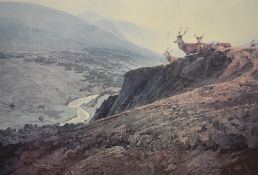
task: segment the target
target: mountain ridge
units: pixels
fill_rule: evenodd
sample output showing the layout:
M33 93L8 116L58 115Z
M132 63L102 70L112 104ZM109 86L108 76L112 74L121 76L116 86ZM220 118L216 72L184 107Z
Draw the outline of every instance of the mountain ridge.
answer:
M88 23L90 23L95 26L112 34L118 38L123 40L127 40L126 39L119 29L117 27L115 23L111 20L107 18L105 18L94 13L87 12L82 14L81 15L80 13L79 18Z
M160 52L160 50L157 50L157 46L164 45L164 41L166 40L163 35L157 31L154 30L146 27L140 26L134 23L128 21L124 21L112 19L107 18L91 12L86 12L78 16L85 21L90 23L114 35L123 40L126 40L136 44L139 44L149 49L154 50L157 52Z
M113 35L90 24L73 15L50 8L39 5L29 3L7 2L0 2L0 26L1 51L10 51L23 50L25 51L47 49L55 50L76 49L81 49L89 47L102 48L111 48L128 50L133 53L137 53L142 56L153 61L161 62L160 56L154 52L130 42L118 38Z
M124 79L125 80L120 93L116 98L112 97L112 103L109 99L107 104L110 108L105 107L105 102L103 105L95 115L96 118L102 118L106 115L112 115L138 106L145 105L157 100L175 95L179 93L203 86L208 86L212 84L222 82L235 77L234 73L237 72L242 73L250 69L251 63L250 64L245 60L241 60L246 56L236 49L222 49L220 50L212 49L204 53L198 54L181 58L170 64L165 66L160 66L148 68L142 68L130 71L125 74ZM242 64L242 68L231 70L232 64L237 64L231 62L233 61L237 62L237 60ZM232 61L236 57L238 58Z

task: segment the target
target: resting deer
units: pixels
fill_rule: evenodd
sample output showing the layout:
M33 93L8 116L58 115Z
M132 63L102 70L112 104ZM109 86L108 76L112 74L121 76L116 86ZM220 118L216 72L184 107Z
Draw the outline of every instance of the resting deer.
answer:
M229 43L219 43L215 44L215 47L217 47L230 48L231 46L231 44Z
M187 28L183 34L181 34L181 28L180 31L178 33L177 40L173 42L176 43L177 43L179 48L179 49L183 50L186 54L187 55L193 54L195 53L199 53L201 50L201 45L203 44L199 43L185 43L183 39L183 37L187 32L188 29Z
M165 52L165 53L162 54L166 57L167 61L171 63L177 60L179 57L172 56L171 53L173 50L168 51L169 48L167 48Z

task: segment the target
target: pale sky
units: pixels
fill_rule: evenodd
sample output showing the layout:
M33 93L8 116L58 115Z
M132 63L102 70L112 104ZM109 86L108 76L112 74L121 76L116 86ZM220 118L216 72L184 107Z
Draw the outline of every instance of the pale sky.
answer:
M189 41L194 41L193 34L195 33L199 34L204 33L206 37L206 41L216 40L217 41L227 41L236 45L239 44L248 42L252 39L258 39L258 0L17 0L20 2L30 2L62 10L75 15L85 12L90 11L109 18L119 20L129 21L158 31L165 35L170 31L170 42L171 46L180 27L188 26L189 32L185 39Z

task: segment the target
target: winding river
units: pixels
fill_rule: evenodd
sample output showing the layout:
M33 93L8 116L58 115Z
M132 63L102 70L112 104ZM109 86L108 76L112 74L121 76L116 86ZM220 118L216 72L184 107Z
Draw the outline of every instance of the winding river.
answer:
M68 107L76 109L77 113L76 111L76 117L73 118L63 123L64 124L68 123L72 123L76 124L78 123L82 123L90 119L91 116L90 116L89 112L81 108L81 105L89 103L90 101L98 97L98 93L97 95L93 95L82 98L80 98L70 102L68 105Z

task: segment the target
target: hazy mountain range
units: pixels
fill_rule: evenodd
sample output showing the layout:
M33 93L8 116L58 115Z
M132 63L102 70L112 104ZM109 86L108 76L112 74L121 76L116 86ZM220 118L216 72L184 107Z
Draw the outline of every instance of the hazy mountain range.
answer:
M79 18L68 13L37 5L27 3L5 2L0 2L0 47L2 51L19 50L60 49L74 49L91 47L108 48L117 48L122 49L144 56L148 57L148 59L156 58L159 56L151 51L138 46L123 39L118 30L116 35L112 34L111 33L82 20ZM98 22L102 24L104 21Z
M110 33L118 38L123 40L127 40L123 33L120 30L117 26L115 22L107 18L105 18L94 13L88 12L86 13L82 13L84 14L79 15L79 18L86 22L91 24L101 29Z
M131 42L141 45L149 49L154 50L159 47L164 45L164 41L167 41L166 36L165 36L158 32L149 28L141 26L138 25L127 21L119 21L110 19L91 12L86 12L78 16L81 18L81 19L95 26L112 34L118 38L130 41Z

